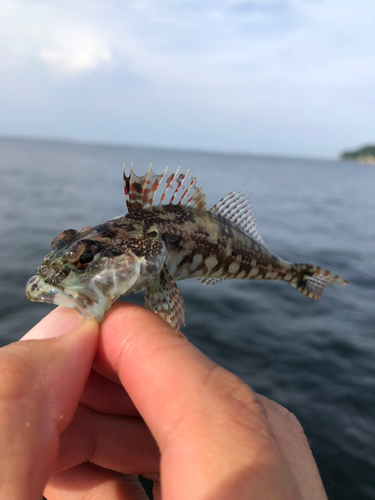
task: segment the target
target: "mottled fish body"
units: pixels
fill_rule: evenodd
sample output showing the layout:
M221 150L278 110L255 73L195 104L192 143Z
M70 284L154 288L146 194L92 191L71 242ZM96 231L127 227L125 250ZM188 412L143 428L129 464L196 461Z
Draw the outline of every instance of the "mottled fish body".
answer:
M51 251L26 286L26 295L29 300L65 305L76 309L88 318L95 317L101 322L105 313L121 295L128 295L146 289L145 306L159 314L177 330L184 321L184 305L175 281L191 278L196 278L204 284L211 284L230 279L260 279L283 280L310 298L319 299L326 286L348 284L342 278L318 267L308 264L295 264L284 261L268 250L256 227L249 198L241 192L230 193L207 212L205 196L192 178L187 174L168 174L167 169L162 175L155 175L150 168L144 177L135 176L132 169L128 177L124 174L124 183L128 214L95 226L76 231L71 229L60 233L51 244ZM155 196L159 189L161 193L160 204L155 204Z

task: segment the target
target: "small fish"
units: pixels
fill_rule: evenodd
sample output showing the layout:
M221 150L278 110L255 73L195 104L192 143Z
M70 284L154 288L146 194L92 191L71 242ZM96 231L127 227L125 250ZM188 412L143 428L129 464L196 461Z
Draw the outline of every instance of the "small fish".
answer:
M205 197L195 178L189 177L189 172L169 174L167 168L162 175L155 175L150 168L143 177L136 177L131 164L130 176L126 175L124 166L124 188L128 214L113 219L93 227L86 227L80 230L68 229L56 236L51 245L51 251L26 286L26 296L30 301L43 302L72 307L88 318L94 317L100 322L113 303L121 296L135 293L145 289L145 306L157 313L178 330L185 319L183 301L175 281L196 277L201 283L211 285L227 279L283 280L311 299L319 299L324 289L332 285L347 285L346 281L334 274L311 264L297 264L284 261L269 251L257 229L249 198L240 191L231 192L207 211ZM156 203L155 194L160 195L160 202Z

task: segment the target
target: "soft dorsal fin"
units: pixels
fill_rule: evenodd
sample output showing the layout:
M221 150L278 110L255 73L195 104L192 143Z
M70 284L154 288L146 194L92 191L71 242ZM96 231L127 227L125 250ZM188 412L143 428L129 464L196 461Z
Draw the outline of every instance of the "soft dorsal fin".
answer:
M205 195L197 184L196 179L189 176L189 170L184 174L179 173L180 168L173 174L168 174L168 166L162 174L157 175L152 172L152 164L144 176L140 177L136 176L133 171L133 164L131 164L130 175L126 176L124 165L124 189L127 206L129 211L135 208L146 208L155 205L154 199L160 185L162 185L159 191L161 193L159 205L183 205L198 208L204 210L206 207Z
M263 246L265 246L263 239L258 231L252 209L251 203L249 197L244 193L240 191L233 191L226 196L212 207L209 211L215 214L224 217L233 223Z

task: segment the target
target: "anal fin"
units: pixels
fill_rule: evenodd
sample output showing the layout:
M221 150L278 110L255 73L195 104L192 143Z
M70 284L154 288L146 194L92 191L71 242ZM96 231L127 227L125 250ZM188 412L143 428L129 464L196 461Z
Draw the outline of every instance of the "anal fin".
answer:
M183 300L180 294L177 286L167 269L163 268L159 276L151 286L147 288L145 296L145 307L157 313L175 329L179 330L181 324L185 325L185 314Z
M202 277L198 277L197 280L198 281L203 284L208 285L213 285L217 283L229 279L227 278L218 278Z

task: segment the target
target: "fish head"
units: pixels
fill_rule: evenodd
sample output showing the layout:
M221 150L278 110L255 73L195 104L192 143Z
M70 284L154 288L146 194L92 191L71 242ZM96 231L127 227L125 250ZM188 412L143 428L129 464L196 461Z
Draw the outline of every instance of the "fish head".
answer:
M74 308L88 319L95 317L98 321L102 321L105 314L119 296L135 293L149 286L158 276L164 264L165 256L165 245L156 227L145 228L141 225L126 224L125 217L106 222L95 227L90 227L79 230L69 229L57 235L51 244L51 251L37 270L37 274L29 279L26 286L26 297L31 301L55 304Z

